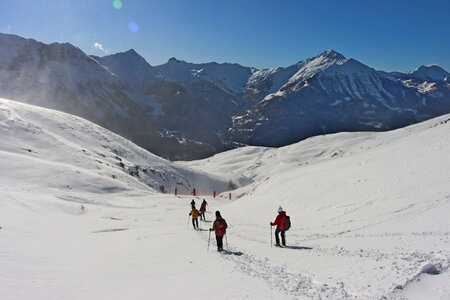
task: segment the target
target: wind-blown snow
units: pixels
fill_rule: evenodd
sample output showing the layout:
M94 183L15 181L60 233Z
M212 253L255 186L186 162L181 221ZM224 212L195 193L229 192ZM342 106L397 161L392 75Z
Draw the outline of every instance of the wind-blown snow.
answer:
M219 154L206 160L174 164L158 158L97 126L76 117L0 99L0 241L0 299L212 299L448 299L450 295L450 219L450 170L448 166L450 114L417 125L385 133L344 133L317 137L283 148L246 147ZM156 181L166 177L193 185L225 184L230 180L243 186L232 192L233 201L206 197L209 203L207 218L211 221L213 211L219 209L229 225L226 242L229 252L217 254L213 237L207 252L209 222L200 222L203 230L192 231L188 215L190 198L157 193L145 183L151 178ZM291 215L292 227L287 233L288 249L270 248L269 222L274 220L279 204ZM116 154L126 166L153 167L161 176L133 176L119 165Z
M1 148L3 155L11 159L3 160L3 169L9 176L3 180L3 184L29 184L33 186L45 186L55 188L74 189L98 193L114 191L128 191L138 189L142 189L151 193L159 192L163 189L171 193L176 186L186 189L196 187L200 190L210 189L211 186L217 186L217 191L224 191L227 183L225 179L182 168L152 154L121 137L112 133L97 125L75 116L51 110L36 107L0 98L0 129L2 133ZM16 161L22 166L11 169L7 167L10 161ZM37 180L21 180L17 182L18 178L30 179L29 175ZM37 166L31 173L29 166Z

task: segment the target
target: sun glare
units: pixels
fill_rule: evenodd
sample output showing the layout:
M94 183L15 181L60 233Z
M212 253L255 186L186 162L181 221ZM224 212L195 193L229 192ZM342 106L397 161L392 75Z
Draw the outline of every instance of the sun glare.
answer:
M121 0L113 0L112 3L113 7L118 10L119 10L123 7L121 6L123 5Z

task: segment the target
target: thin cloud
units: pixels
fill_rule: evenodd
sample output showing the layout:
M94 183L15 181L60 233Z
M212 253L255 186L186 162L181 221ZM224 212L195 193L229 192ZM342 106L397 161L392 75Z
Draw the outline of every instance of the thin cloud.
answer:
M96 41L93 45L94 48L99 50L107 54L108 52L108 50L104 48L102 44L97 42Z

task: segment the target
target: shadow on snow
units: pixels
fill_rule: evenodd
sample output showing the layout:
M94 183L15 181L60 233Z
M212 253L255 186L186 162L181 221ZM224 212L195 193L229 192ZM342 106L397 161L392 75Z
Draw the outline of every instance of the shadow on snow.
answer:
M234 251L224 250L220 253L224 255L230 255L241 256L245 253L238 251Z
M284 248L299 250L310 250L314 249L310 247L294 246L283 246L285 247L281 247Z

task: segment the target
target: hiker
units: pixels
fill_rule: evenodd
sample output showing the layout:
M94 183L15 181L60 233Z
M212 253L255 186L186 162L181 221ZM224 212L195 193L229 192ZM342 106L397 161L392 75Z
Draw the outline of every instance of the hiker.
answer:
M201 220L206 221L205 214L207 204L208 205L205 199L203 199L203 201L200 207L200 218Z
M216 219L213 223L213 227L208 231L215 231L217 244L217 251L219 252L223 251L223 238L226 233L227 224L226 222L221 216L219 211L216 211Z
M192 222L194 229L198 229L199 228L198 221L199 211L195 208L195 204L193 207L192 205L191 213L190 211L189 215L192 216Z
M192 210L194 207L195 209L195 201L193 198L191 202L190 202Z
M275 233L276 244L274 245L280 247L279 233L280 234L281 232L282 245L286 247L285 235L285 231L290 228L286 228L286 220L289 219L286 215L286 212L282 209L281 205L278 209L278 213L279 213L274 222L270 222L271 227L272 226L277 226Z

